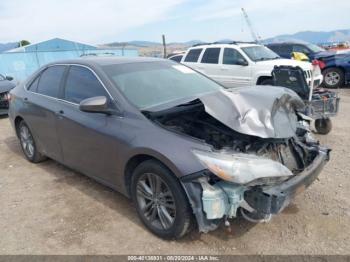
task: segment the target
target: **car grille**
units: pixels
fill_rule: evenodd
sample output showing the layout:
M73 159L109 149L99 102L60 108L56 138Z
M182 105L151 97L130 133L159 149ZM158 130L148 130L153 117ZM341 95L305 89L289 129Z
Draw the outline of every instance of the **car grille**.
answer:
M305 78L308 78L306 79L311 78L312 73L311 70L305 70L304 73Z
M6 93L0 93L0 109L8 109L9 105L8 96L8 92L4 92Z

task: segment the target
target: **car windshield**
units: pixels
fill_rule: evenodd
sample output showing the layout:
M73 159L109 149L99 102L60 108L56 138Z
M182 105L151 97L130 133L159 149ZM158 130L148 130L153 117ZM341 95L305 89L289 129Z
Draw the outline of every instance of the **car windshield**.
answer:
M260 61L276 59L280 58L276 53L264 46L252 46L248 47L243 47L242 49L249 58L253 61Z
M143 110L178 101L178 104L186 100L188 101L193 100L207 93L215 92L223 88L222 86L189 68L171 61L164 61L160 62L143 62L115 65L104 66L103 69L115 84L120 91L126 96L128 100L140 109Z
M308 43L307 46L312 52L316 53L325 51L326 50L314 44Z

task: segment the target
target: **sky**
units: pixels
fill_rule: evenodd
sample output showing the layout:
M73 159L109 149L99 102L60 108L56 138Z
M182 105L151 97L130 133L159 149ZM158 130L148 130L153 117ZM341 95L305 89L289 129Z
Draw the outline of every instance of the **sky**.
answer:
M241 7L245 8L249 16L254 29L263 39L282 34L288 34L306 30L319 31L327 31L350 28L350 0L344 0L185 0L54 0L0 0L0 43L12 42L25 39L33 43L57 37L93 44L98 44L136 40L161 41L161 35L165 34L168 42L180 42L192 40L214 41L224 39L244 40L251 41L251 36L241 12Z

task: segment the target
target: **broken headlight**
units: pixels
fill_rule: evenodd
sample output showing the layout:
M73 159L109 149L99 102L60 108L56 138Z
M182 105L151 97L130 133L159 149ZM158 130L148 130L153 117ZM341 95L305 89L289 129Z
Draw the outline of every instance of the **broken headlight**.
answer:
M198 158L201 163L217 176L224 180L239 184L247 184L256 180L260 184L265 184L264 181L268 181L267 185L270 184L274 181L279 182L287 179L294 174L286 167L280 163L270 159L248 154L239 153L235 154L229 154L225 151L224 153L193 150L194 155Z

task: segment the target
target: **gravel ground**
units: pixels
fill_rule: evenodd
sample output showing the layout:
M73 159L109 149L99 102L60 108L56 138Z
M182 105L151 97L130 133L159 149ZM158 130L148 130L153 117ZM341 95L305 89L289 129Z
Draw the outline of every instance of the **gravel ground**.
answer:
M315 183L305 192L297 196L294 202L282 213L272 219L270 223L254 225L241 219L233 220L231 234L224 227L207 234L192 233L178 241L164 241L149 233L140 222L130 201L122 195L111 190L78 173L72 171L53 161L49 161L36 165L30 163L24 159L18 142L7 118L0 118L0 254L350 254L350 179L350 88L341 90L341 111L333 121L333 131L327 136L318 136L321 141L332 148L331 160Z

